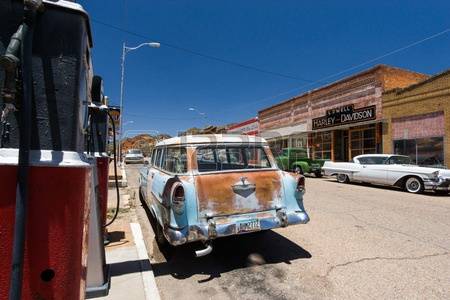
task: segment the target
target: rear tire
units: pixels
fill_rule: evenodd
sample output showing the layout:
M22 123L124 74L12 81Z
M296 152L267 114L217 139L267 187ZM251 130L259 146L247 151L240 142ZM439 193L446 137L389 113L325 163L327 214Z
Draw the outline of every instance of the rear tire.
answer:
M336 178L339 183L348 183L349 181L349 177L345 174L338 174L337 173Z
M407 192L417 194L423 192L424 188L424 186L423 182L420 178L412 176L410 177L408 177L405 181L404 188Z
M322 176L322 175L321 171L317 171L314 173L316 178L321 178Z

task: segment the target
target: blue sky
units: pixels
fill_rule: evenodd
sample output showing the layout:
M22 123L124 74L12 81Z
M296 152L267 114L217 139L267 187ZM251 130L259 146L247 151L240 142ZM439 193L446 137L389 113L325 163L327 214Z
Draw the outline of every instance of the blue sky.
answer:
M127 55L126 66L124 130L156 130L173 135L189 127L236 122L255 116L259 110L322 84L304 85L372 59L386 53L450 28L450 1L235 1L111 0L81 0L80 2L91 16L94 40L93 60L95 73L104 76L105 92L114 104L119 104L121 47L124 41L131 47L150 40L163 42L160 49L142 48ZM435 38L325 81L330 82L380 63L388 64L430 74L450 68L450 31ZM257 71L192 54L188 51L195 52L285 75L281 76ZM102 22L124 29L137 35L129 34L101 24ZM206 114L206 119L187 109L193 107ZM182 51L164 44L189 50Z

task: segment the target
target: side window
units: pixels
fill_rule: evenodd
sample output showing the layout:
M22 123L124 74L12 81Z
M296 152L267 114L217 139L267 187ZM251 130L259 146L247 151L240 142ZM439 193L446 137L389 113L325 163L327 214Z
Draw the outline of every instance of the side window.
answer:
M216 160L215 155L216 157L215 150L212 148L207 147L205 148L197 148L196 153L197 151L197 162L199 171L207 172L208 171L215 171L219 169Z
M368 159L363 157L359 158L358 159L359 163L363 165L367 164L368 163Z
M167 148L161 148L161 158L157 163L158 167L162 169L163 169L165 165L166 149Z
M156 149L153 149L151 159L151 165L154 166L156 158Z
M156 151L155 160L153 165L155 166L153 167L159 167L160 165L161 158L162 152L162 148L157 148Z
M186 173L187 171L187 165L186 148L182 147L183 148L168 148L167 147L165 156L163 169L169 172L174 173Z

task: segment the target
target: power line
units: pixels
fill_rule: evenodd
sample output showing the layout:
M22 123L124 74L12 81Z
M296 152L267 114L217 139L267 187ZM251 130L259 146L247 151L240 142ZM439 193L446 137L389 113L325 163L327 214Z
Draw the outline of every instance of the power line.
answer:
M203 53L183 47L159 40L156 40L161 44L167 47L193 55L216 61L235 66L251 70L258 72L276 76L285 78L289 79L298 80L306 82L314 82L311 80L300 77L281 73L249 65L227 59ZM150 37L141 34L101 21L91 18L92 22L97 23L102 25L113 29L119 31L141 38L145 39L154 40Z
M247 107L257 103L261 103L283 96L297 92L301 89L307 87L312 86L316 84L324 81L338 76L372 63L381 59L392 55L408 49L435 38L443 35L450 32L450 28L448 28L439 32L417 41L411 43L381 55L368 60L364 62L347 68L343 70L336 73L331 74L317 80L285 91L271 96L265 97L255 101L245 103L244 105L235 106L232 110L221 110L220 113L228 111L234 111L236 107Z

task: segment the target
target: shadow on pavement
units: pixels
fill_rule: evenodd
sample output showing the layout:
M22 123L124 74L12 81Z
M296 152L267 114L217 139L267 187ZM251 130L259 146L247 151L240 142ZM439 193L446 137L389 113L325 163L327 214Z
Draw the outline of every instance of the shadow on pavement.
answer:
M167 257L165 252L166 262L159 262L152 264L152 266L155 276L161 276L169 274L178 279L184 279L196 274L202 274L211 276L207 279L198 282L202 283L221 276L221 274L237 269L246 268L255 265L285 263L290 264L292 260L308 258L311 258L311 254L306 250L277 233L272 230L244 235L227 237L214 240L213 245L214 249L212 253L204 257L194 257L194 251L202 248L202 243L194 243L172 248L172 253Z
M118 276L126 274L137 273L151 270L150 262L146 259L129 261L121 262L108 264L110 265L110 272L111 276Z
M123 231L111 231L113 232L108 232L108 239L110 242L111 243L118 242L125 238L125 232Z
M214 240L213 245L214 249L212 253L204 257L198 258L194 257L194 251L203 248L202 243L193 243L177 247L173 247L168 251L164 248L162 252L166 261L157 262L152 264L153 271L155 276L170 275L178 279L185 279L197 274L210 275L208 279L199 282L205 282L221 276L221 274L237 269L246 268L255 265L284 263L290 264L292 260L311 258L311 254L306 250L272 230L244 235L227 237ZM157 247L153 247L157 251Z

